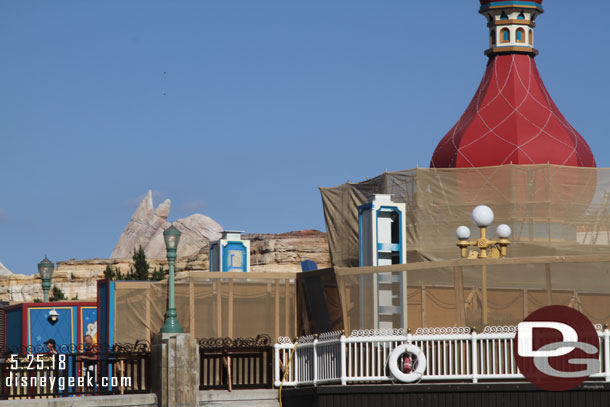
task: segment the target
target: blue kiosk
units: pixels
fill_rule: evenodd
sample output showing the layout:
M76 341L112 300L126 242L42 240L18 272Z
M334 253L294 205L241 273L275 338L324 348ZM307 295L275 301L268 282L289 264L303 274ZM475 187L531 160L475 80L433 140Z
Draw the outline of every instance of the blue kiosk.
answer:
M44 349L44 343L49 339L54 339L58 345L81 345L84 335L91 335L94 341L97 342L97 302L49 302L47 303L25 303L9 306L6 311L5 345L8 350L24 350L28 348L33 349Z
M241 239L242 231L223 231L221 239L210 243L209 256L210 271L229 272L250 272L250 241Z

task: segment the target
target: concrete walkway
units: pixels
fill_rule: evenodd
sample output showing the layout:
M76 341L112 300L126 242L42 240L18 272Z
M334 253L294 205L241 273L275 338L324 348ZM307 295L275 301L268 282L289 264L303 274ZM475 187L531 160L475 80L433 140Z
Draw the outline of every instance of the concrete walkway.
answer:
M32 399L12 400L0 401L0 407L157 407L157 399L155 394L134 394L136 395L106 396L68 397L64 398ZM234 407L279 407L277 389L257 389L255 390L235 390L231 392L224 390L198 391L199 406Z
M54 398L40 399L30 399L10 400L0 401L0 407L157 407L157 400L155 394L136 394L132 395L95 396L77 397Z
M262 407L279 407L278 395L278 391L274 389L258 389L254 390L234 390L230 392L222 390L199 391L199 406L214 406L249 407L253 406Z

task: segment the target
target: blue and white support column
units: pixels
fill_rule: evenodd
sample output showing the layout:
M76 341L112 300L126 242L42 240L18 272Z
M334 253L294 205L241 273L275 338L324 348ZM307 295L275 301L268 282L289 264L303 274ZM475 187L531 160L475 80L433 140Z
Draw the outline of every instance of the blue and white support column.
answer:
M405 203L394 203L389 194L375 194L370 197L369 203L359 206L360 267L381 266L407 263L406 238ZM407 274L405 270L399 273L375 273L373 280L373 304L374 328L381 329L407 328ZM364 300L364 279L361 277L361 299ZM364 325L364 309L361 320ZM395 315L399 315L398 322L396 320Z

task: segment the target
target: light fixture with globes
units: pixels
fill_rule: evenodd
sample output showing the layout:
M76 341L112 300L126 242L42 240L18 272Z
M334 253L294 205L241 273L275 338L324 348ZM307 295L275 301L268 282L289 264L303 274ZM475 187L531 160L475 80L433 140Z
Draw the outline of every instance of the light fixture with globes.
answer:
M480 238L476 240L470 241L471 231L467 226L459 226L456 230L456 235L459 241L456 245L461 249L461 258L494 258L505 257L507 254L507 248L510 244L509 238L512 232L511 227L503 223L497 227L496 232L499 240L491 240L487 238L487 229L494 220L494 214L491 208L485 205L479 205L473 209L471 216L473 222L480 230ZM474 251L468 252L469 247L479 248L478 252Z

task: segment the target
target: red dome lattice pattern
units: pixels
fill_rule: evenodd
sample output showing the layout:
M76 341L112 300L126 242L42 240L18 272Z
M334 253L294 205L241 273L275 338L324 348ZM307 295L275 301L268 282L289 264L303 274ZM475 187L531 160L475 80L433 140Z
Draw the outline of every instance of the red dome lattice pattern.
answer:
M549 164L585 167L595 167L596 163L592 152L586 142L566 120L553 102L541 78L533 57L522 54L508 54L490 58L484 77L472 101L461 118L439 143L433 155L430 166L434 168L479 167L509 164Z

